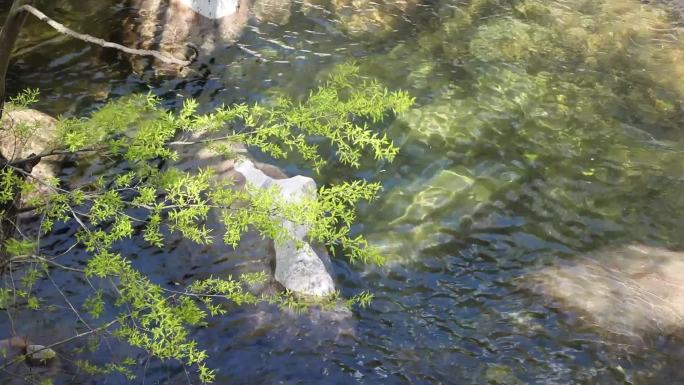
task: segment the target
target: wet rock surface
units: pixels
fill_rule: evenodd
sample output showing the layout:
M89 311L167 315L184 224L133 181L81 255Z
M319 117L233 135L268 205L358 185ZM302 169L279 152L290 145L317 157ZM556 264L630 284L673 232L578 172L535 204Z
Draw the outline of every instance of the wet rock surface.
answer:
M17 160L24 159L30 156L49 152L57 147L56 119L39 111L31 109L7 111L2 118L2 131L0 131L0 153L10 160ZM32 168L31 174L37 178L44 180L55 177L60 173L63 156L57 156L43 157L38 164ZM41 185L37 185L36 194L48 192L47 188ZM27 136L20 132L28 132L29 128L31 133ZM31 194L23 197L24 200L30 198Z
M561 310L578 312L583 320L605 332L634 343L638 343L646 338L660 335L684 338L684 252L676 252L661 248L642 245L632 245L598 250L566 264L546 268L530 277L536 289L541 293L557 303Z

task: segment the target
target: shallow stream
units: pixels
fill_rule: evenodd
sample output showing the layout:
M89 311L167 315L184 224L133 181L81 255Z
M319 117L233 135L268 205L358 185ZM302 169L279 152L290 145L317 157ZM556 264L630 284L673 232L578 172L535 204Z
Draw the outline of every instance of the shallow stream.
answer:
M162 97L173 108L192 95L208 110L223 103L260 101L275 87L296 96L305 96L319 78L336 63L355 60L363 72L392 88L409 90L418 100L414 109L381 125L402 149L393 164L366 164L357 172L333 163L314 178L321 184L354 176L382 182L385 190L378 201L363 207L357 229L388 254L389 263L381 268L351 265L342 257L334 261L337 283L346 297L367 290L376 295L371 307L353 310L352 318L333 320L325 315L294 316L270 307L237 308L194 333L200 345L208 349L209 365L218 369L217 384L683 384L682 343L668 335L648 335L638 345L615 340L579 314L541 296L525 282L528 274L607 246L641 243L684 249L684 33L673 9L660 3L631 0L438 0L421 3L335 0L334 4L293 3L291 16L283 24L251 22L237 44L215 49L211 60L183 79L156 78L152 69L135 75L126 56L60 37L31 19L10 74L9 87L12 94L29 87L41 89L42 99L37 108L51 114L86 114L111 98L148 90ZM229 273L236 263L188 254L171 246L164 253L136 243L125 246L139 268L163 284L183 283L195 276ZM135 12L114 0L83 0L46 12L74 28L114 40L123 33L122 18ZM188 384L187 371L173 363L158 363L111 341L97 348L94 360L105 363L131 354L140 364L138 384ZM66 305L18 315L13 326L18 333L51 340L72 335L77 325ZM49 369L56 384L103 384L103 378L80 375L66 357ZM64 225L42 243L53 254L68 250L73 228ZM52 279L78 301L89 289L84 281L55 274ZM48 279L40 284L42 299L65 304ZM290 173L312 174L292 161L279 162ZM79 264L85 254L75 249L60 262ZM107 384L127 384L122 376L109 376ZM11 328L7 318L0 318L0 331ZM0 0L0 9L7 9L10 1Z

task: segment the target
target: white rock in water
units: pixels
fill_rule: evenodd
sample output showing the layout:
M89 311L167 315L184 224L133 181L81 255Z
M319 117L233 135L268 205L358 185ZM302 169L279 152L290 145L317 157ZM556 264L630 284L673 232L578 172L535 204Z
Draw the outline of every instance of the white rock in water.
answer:
M289 233L293 239L275 243L276 264L275 277L285 288L297 293L314 296L324 296L332 294L335 290L334 283L330 273L330 262L327 255L319 255L305 240L308 230L307 226L293 223L289 221L283 220L282 225ZM244 160L235 165L235 170L244 176L248 183L261 188L267 188L274 185L279 187L281 194L286 201L294 203L308 197L315 197L316 191L316 185L312 178L297 176L286 179L275 179L271 178L255 167L251 161Z
M219 19L226 16L232 15L236 13L239 5L238 0L180 0L181 3L189 7L206 18L213 19Z

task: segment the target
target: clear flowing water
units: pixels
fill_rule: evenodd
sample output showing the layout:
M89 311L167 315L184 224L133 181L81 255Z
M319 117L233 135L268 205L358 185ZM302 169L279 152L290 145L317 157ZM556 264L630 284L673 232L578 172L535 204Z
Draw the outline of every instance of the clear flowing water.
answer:
M187 96L197 97L207 110L221 103L262 100L275 87L296 95L305 95L319 76L336 63L355 59L364 73L417 96L415 109L384 124L402 152L393 164L367 165L354 172L333 163L316 178L321 184L354 176L381 181L386 189L379 200L362 208L357 232L365 234L390 257L383 269L349 265L343 258L334 261L337 281L345 296L369 289L376 297L372 305L340 320L321 313L299 316L268 307L238 308L194 333L199 343L208 350L211 366L219 370L217 384L318 384L605 383L666 384L684 383L681 344L667 334L648 336L638 345L623 344L587 322L584 315L569 311L529 289L525 279L531 273L607 246L638 242L682 249L684 189L684 35L670 6L629 0L560 1L448 0L425 2L338 2L321 6L311 2L293 3L290 19L282 25L252 21L238 41L251 51L233 45L217 48L196 75L175 79L156 79L151 71L133 75L126 57L56 36L37 22L30 23L10 75L11 92L33 86L41 89L44 97L38 108L53 114L83 114L120 95L151 90L175 107ZM211 258L172 246L163 253L134 242L125 246L137 265L157 282L172 285L200 275L229 273L238 262ZM67 2L53 15L72 27L114 39L123 33L122 18L135 12L113 1ZM70 336L78 326L65 305L17 316L13 328L42 342ZM185 369L172 363L148 362L145 356L112 341L96 346L95 361L106 362L132 354L140 364L139 376L149 383L187 384ZM103 383L75 371L70 351L48 369L58 383ZM64 252L75 229L65 226L42 242L53 253ZM52 279L78 300L88 289L77 277L55 274ZM59 304L64 303L49 280L40 284L40 296ZM75 249L60 262L79 265L84 253ZM280 164L290 173L309 173L292 162ZM126 383L122 377L111 376L106 383ZM235 254L259 254L247 247ZM29 48L50 38L39 51Z

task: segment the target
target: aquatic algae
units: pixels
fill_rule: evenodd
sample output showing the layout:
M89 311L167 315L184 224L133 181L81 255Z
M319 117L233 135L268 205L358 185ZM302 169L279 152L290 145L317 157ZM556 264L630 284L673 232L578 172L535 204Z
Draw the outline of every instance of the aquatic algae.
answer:
M445 208L461 193L472 187L473 183L475 182L473 178L464 173L459 174L451 170L443 170L427 182L420 191L413 196L413 201L406 208L403 216L394 221L399 222L403 220L412 221L419 223L425 220L428 216Z
M468 75L463 80L471 90L470 103L460 100L451 100L452 108L440 107L457 116L479 115L471 107L493 111L502 117L506 115L531 134L540 127L570 134L569 141L579 140L573 137L589 135L597 131L616 131L623 122L647 130L677 127L682 118L680 91L684 80L677 76L676 60L670 59L681 54L683 46L652 41L663 31L678 31L671 25L664 11L656 7L642 5L635 1L607 0L600 2L574 2L574 8L560 2L540 2L533 0L518 2L515 6L503 5L499 1L481 1L470 3L466 10L498 7L503 14L498 18L487 15L469 15L467 25L470 29L456 37L468 51L458 59ZM465 10L458 10L455 16L445 21L441 30L456 23L462 30ZM443 130L437 121L437 125L420 123L432 132ZM588 129L589 125L607 126L608 130ZM660 70L648 70L644 66L660 66ZM444 45L452 43L447 33ZM454 111L464 107L468 110L462 113ZM653 60L654 55L668 60ZM453 122L453 115L451 126L464 126ZM592 37L588 41L577 37ZM447 49L440 54L450 54ZM458 130L453 136L460 137ZM452 138L445 134L446 141Z
M527 225L545 232L543 221L552 220L560 241L580 247L620 236L630 239L653 238L676 243L684 225L669 213L684 210L684 202L677 193L684 187L684 135L680 125L684 118L684 28L676 26L666 8L633 0L555 1L527 0L475 0L462 4L444 1L436 5L439 16L418 32L415 38L401 43L391 51L361 63L367 71L388 79L389 83L417 91L418 106L398 118L392 133L407 149L422 148L421 173L408 182L423 188L401 192L401 199L389 192L384 201L387 206L400 205L411 207L407 211L384 209L396 216L374 226L379 233L404 226L436 226L441 231L458 231L461 217L472 214L476 221L493 210L470 194L457 194L450 198L439 195L437 206L431 181L445 169L465 168L474 181L486 174L489 181L487 198L498 200L507 195L521 197L535 191L529 199L495 209L506 212L523 212L534 221ZM382 74L382 63L395 63L399 57L405 67ZM469 213L456 209L470 199L475 211ZM505 175L517 175L516 183L508 183ZM572 227L558 220L572 220ZM419 240L406 238L405 244ZM443 199L455 200L447 205Z
M564 53L555 47L545 44L546 40L552 35L553 31L538 25L525 23L513 18L505 18L500 20L480 26L470 42L468 49L471 55L481 61L505 60L510 61L531 61L535 56L546 55L560 55ZM494 50L492 45L497 46Z
M415 12L417 6L420 2L416 0L381 0L377 1L363 0L306 0L302 7L304 13L308 15L325 14L333 14L337 25L347 34L354 37L373 38L383 38L387 36L405 21L406 16Z
M684 80L681 76L681 61L684 48L681 28L675 28L664 9L627 0L610 0L586 2L540 2L536 0L527 0L512 8L506 18L488 20L477 26L477 30L470 42L466 60L513 62L530 72L541 71L563 72L577 76L576 81L589 78L610 87L616 95L626 96L630 108L638 107L643 115L671 113L676 110L670 101L680 99L684 88ZM541 12L528 12L529 7L539 9L544 5L547 10L546 16Z

